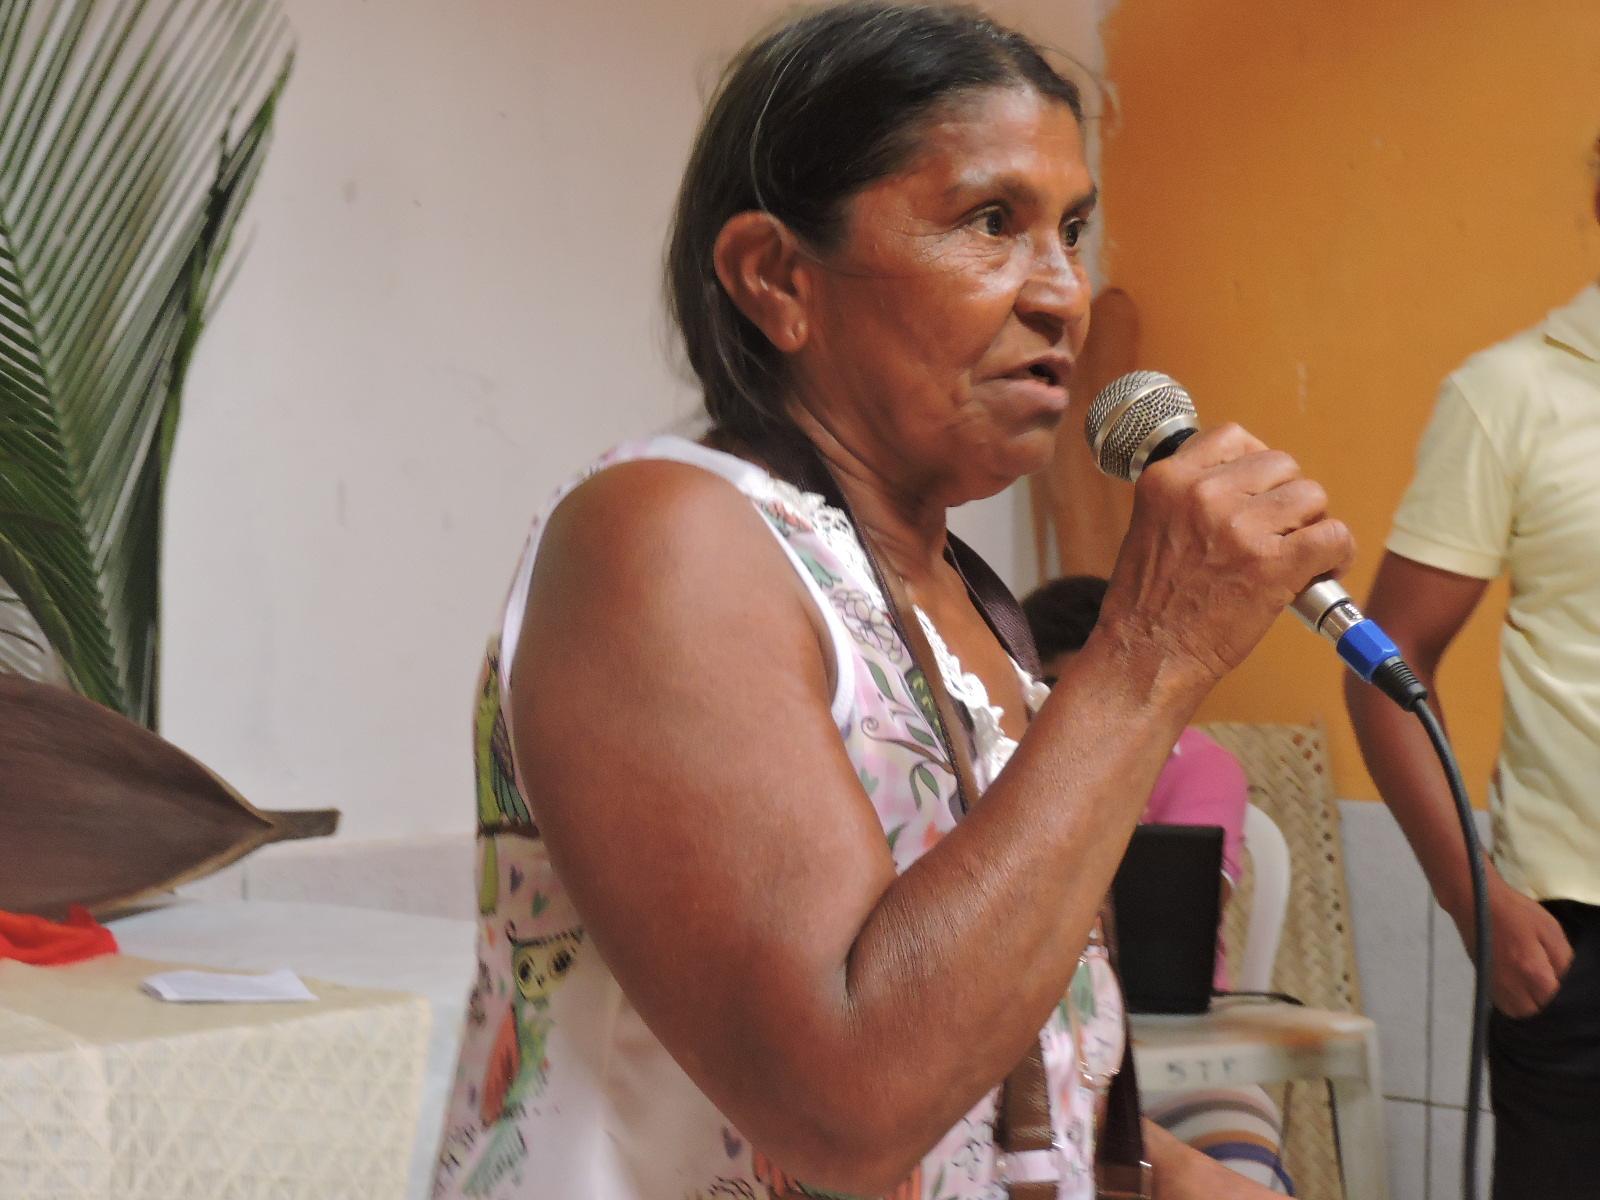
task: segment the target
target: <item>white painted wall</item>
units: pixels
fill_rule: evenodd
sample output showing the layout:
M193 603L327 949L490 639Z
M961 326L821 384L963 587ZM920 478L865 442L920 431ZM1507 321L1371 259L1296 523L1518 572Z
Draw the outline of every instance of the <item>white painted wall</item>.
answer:
M471 819L468 729L474 673L529 517L563 476L609 444L691 414L695 396L669 367L656 278L669 207L704 96L726 57L781 6L768 0L595 0L561 5L520 0L285 0L299 37L299 60L250 221L255 242L192 373L169 499L163 730L265 807L340 806L354 838L467 829ZM1094 66L1100 65L1096 15L1088 4L1019 0L995 10ZM1025 583L1031 544L1017 498L1006 495L955 521L1015 581Z

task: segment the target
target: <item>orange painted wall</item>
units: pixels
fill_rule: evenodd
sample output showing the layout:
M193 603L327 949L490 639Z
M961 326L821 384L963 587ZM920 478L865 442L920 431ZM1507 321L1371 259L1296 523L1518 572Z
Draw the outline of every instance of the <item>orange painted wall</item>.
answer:
M1109 281L1130 291L1142 315L1141 364L1169 372L1188 385L1206 422L1236 420L1294 455L1330 490L1334 510L1352 525L1362 549L1349 589L1365 596L1440 378L1473 351L1532 323L1600 273L1589 151L1600 125L1600 3L1591 0L1395 0L1344 5L1230 0L1123 0L1106 22L1108 73L1117 101L1105 127L1103 183ZM1328 727L1338 794L1376 797L1342 708L1339 665L1287 617L1207 704L1205 719L1321 721ZM1480 802L1497 743L1496 640L1505 594L1498 584L1446 661L1441 688L1464 767Z

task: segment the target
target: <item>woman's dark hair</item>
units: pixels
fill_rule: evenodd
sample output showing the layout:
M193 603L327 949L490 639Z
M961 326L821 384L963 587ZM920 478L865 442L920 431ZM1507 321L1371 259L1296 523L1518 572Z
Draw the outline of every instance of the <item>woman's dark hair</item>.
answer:
M1022 605L1042 661L1047 663L1061 653L1078 651L1084 646L1097 622L1109 582L1102 577L1082 575L1059 578L1041 586L1028 595Z
M683 337L689 363L702 385L706 410L716 428L753 440L789 424L781 408L781 355L731 301L716 275L712 250L723 225L738 212L767 211L820 253L838 243L846 201L868 184L902 168L914 153L917 129L939 104L979 89L1023 86L1064 104L1082 121L1079 89L1052 69L1035 43L968 7L850 2L810 11L751 44L730 64L708 109L681 184L666 257L667 306Z

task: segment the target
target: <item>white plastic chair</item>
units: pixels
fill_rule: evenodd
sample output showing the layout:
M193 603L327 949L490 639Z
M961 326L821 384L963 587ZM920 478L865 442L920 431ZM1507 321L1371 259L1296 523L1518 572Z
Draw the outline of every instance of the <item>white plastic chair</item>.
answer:
M1136 1066L1142 1086L1155 1092L1218 1086L1272 1085L1293 1080L1325 1079L1331 1082L1345 1200L1388 1200L1381 1082L1376 1025L1366 1016L1274 1002L1219 1000L1208 1013L1197 1016L1133 1015L1132 1022ZM1254 890L1236 990L1268 992L1285 918L1290 878L1290 855L1281 831L1266 813L1252 805L1246 808L1245 839L1254 872Z
M1247 804L1243 829L1245 842L1253 870L1253 892L1245 943L1242 948L1236 990L1258 992L1271 990L1271 977L1284 924L1289 893L1290 857L1287 842L1275 823L1262 809Z

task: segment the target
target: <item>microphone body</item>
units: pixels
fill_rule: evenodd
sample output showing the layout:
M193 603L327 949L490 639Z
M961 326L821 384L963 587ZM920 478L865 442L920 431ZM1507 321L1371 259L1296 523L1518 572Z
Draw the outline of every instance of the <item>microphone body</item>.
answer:
M1120 377L1101 390L1085 417L1085 435L1096 464L1104 473L1131 483L1149 466L1175 453L1199 428L1195 407L1186 390L1169 376L1153 371L1136 371ZM1331 642L1346 665L1365 681L1377 685L1408 711L1427 694L1386 633L1372 620L1365 617L1339 582L1326 578L1315 581L1293 599L1291 606L1309 628Z

